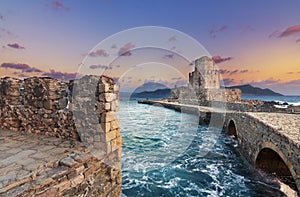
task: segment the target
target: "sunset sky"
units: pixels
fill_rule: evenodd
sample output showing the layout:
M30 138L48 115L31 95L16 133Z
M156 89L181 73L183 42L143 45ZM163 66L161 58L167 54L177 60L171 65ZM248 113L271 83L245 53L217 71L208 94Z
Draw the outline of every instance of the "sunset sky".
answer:
M124 90L129 91L149 81L159 82L171 87L176 84L180 85L186 82L189 73L193 68L190 61L205 54L214 58L221 72L225 84L229 86L249 83L255 86L272 89L286 95L300 95L300 1L267 0L263 1L213 0L206 1L160 0L145 1L137 0L126 1L102 0L77 1L73 0L42 0L38 1L28 0L0 0L0 77L7 76L17 77L42 76L49 76L64 80L68 80L85 72L92 74L105 73L115 78L119 78ZM143 26L159 26L174 29L164 33L154 35L146 31L142 34L138 33L117 37L99 45L102 40L127 29ZM194 39L204 47L203 51L193 50L192 46L186 43ZM150 45L155 42L164 44L162 49L142 47ZM187 59L183 58L181 54L192 54Z

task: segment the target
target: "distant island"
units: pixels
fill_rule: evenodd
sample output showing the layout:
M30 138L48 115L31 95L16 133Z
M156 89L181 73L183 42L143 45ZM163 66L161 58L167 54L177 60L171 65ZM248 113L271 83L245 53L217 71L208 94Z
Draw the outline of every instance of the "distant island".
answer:
M282 94L275 92L269 89L268 88L264 89L257 87L253 87L253 86L249 84L244 84L246 85L232 86L227 88L234 89L238 88L242 91L242 95L247 96L283 96Z
M242 95L247 96L283 96L282 94L275 92L269 89L268 88L264 89L257 87L255 87L249 84L245 84L245 85L234 86L228 87L226 88L235 89L239 89L242 91ZM169 88L157 88L158 87L162 87L159 85L157 86L153 84L151 84L152 87L156 87L156 89L155 89L151 91L150 90L144 91L136 91L131 94L131 98L153 98L151 99L158 98L169 98L171 91L171 89ZM136 88L139 90L144 89L142 88ZM147 84L146 87L149 87ZM141 87L145 87L144 85Z
M144 84L136 88L133 93L135 94L145 92L151 92L155 91L159 89L167 89L169 88L165 85L160 83L154 82L145 82Z
M170 97L171 89L167 88L163 88L165 89L157 89L153 91L145 91L137 93L133 93L131 96L131 98L153 98L151 99L156 98L154 99L168 98Z

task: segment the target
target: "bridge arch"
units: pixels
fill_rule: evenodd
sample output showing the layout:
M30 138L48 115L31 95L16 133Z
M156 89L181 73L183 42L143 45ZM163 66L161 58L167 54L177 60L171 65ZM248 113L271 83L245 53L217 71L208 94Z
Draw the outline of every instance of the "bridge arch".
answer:
M293 166L288 158L273 144L269 142L265 142L267 143L263 143L261 147L257 153L254 159L255 168L260 169L265 172L272 174L273 174L284 183L288 185L299 192L299 188L297 188L296 181L296 173L293 168Z
M237 139L238 134L237 132L237 128L235 123L233 119L229 120L229 121L227 125L227 129L226 130L228 135L233 136Z

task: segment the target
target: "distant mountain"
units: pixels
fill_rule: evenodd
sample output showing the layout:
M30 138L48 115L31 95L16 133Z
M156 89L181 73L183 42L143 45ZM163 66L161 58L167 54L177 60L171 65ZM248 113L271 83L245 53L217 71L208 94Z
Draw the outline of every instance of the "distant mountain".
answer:
M131 96L131 98L157 98L155 99L161 98L159 99L165 98L169 98L170 96L171 89L167 88L163 88L165 89L158 89L154 91L145 91L137 93L133 93Z
M147 91L154 91L158 89L166 89L167 87L167 86L160 83L152 82L148 82L146 83L145 83L141 86L140 86L134 90L134 93L139 93Z
M257 87L253 87L252 85L248 84L245 85L233 86L227 88L233 89L237 88L241 90L243 95L254 96L283 96L283 95L273 91L269 89L268 88L264 89Z

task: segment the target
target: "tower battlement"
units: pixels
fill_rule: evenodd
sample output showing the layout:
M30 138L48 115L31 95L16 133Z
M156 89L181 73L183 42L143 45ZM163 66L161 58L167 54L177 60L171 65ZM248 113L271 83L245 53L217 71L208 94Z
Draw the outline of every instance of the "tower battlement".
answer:
M202 71L215 70L215 68L214 61L210 58L206 56L204 56L195 60L195 70Z

